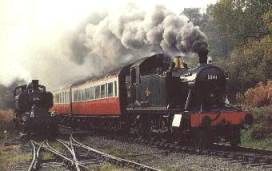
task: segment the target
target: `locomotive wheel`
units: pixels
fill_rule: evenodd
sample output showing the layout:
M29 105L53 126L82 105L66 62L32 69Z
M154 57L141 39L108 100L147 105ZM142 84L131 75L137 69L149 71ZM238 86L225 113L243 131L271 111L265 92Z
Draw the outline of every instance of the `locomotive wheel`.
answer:
M140 118L136 121L135 128L135 135L138 137L149 137L150 133L150 130L151 128L147 118L143 117L141 118Z
M193 133L193 138L192 140L194 145L199 148L205 148L209 146L210 144L209 133L207 129L201 128L196 130Z
M230 143L232 147L236 147L237 146L241 143L240 136L241 136L240 133L240 129L238 128L236 128L232 130L232 134L230 138Z

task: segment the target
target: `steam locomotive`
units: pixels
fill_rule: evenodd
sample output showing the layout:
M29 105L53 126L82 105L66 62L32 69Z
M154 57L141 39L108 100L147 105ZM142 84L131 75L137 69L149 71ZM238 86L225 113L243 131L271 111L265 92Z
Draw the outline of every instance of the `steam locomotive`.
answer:
M25 133L44 132L48 131L53 127L54 123L53 119L49 110L53 105L53 96L51 92L46 91L45 86L39 84L39 80L33 80L27 85L22 85L15 88L14 92L15 106L15 110L16 116L15 121L17 128Z
M172 58L164 54L158 54L141 59L128 65L122 67L112 72L78 82L54 92L54 104L53 109L59 119L63 122L73 125L79 125L99 129L121 130L137 136L150 137L165 137L170 140L174 139L183 142L194 143L206 145L223 140L231 143L234 147L240 143L240 131L245 124L251 124L253 119L251 114L229 106L225 104L226 94L226 75L224 71L215 65L207 64L207 58L208 50L204 49L198 53L199 57L199 65L194 68L181 67L181 60L178 56L173 62Z

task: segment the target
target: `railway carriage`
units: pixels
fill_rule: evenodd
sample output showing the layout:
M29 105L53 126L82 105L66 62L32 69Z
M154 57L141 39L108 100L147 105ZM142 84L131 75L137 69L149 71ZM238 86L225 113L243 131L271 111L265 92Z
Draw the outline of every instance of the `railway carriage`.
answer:
M73 85L71 90L72 94L72 113L78 115L87 116L91 115L92 116L120 116L121 112L120 106L120 102L118 92L118 72L108 76L107 77L95 80L89 80L82 84L77 84Z

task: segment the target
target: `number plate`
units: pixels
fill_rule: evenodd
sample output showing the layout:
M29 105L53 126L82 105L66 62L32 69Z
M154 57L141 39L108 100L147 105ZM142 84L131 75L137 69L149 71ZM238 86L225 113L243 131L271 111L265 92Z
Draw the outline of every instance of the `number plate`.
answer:
M182 118L182 114L175 114L172 122L172 126L175 127L180 127L181 120Z

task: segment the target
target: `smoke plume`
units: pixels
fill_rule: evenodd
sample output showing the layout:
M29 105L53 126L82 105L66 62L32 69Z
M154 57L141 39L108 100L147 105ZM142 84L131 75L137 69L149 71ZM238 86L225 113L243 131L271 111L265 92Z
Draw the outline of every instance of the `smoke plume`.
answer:
M96 68L95 71L100 72L106 68L116 67L122 63L126 62L133 59L142 57L156 53L165 53L171 55L183 53L198 52L201 46L207 47L207 39L204 33L199 30L199 27L195 26L184 16L175 14L161 6L157 6L151 12L144 12L131 5L130 7L118 13L104 15L100 20L95 22L89 21L80 32L77 33L70 43L72 60L79 64L84 64L85 61L91 61Z
M123 64L137 59L143 57L157 53L165 53L171 55L182 54L197 52L202 47L207 47L207 39L204 33L200 31L199 27L195 26L189 21L187 17L173 13L162 6L156 6L153 10L146 12L130 4L127 8L118 11L105 13L99 13L91 15L85 22L81 23L80 27L76 30L64 33L59 30L50 36L45 37L54 37L54 41L48 39L46 45L36 45L35 40L27 44L29 45L31 53L26 53L32 56L21 61L27 73L29 79L39 79L41 83L53 88L61 86L83 78L87 76L97 75L102 72L106 72ZM43 39L41 35L37 35L38 40Z

